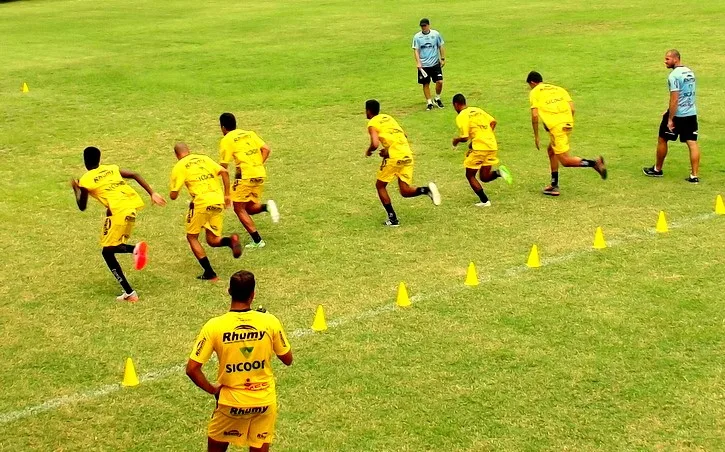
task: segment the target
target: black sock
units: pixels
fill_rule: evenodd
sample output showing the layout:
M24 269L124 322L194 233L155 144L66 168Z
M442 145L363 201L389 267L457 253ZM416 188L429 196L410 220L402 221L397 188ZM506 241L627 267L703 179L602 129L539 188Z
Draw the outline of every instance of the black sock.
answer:
M119 244L119 245L108 247L104 247L108 250L113 253L133 253L135 246L126 244Z
M107 247L102 250L102 255L109 269L113 275L117 280L122 287L125 293L129 294L133 292L132 288L128 282L115 256L115 252L111 249L115 247Z
M218 246L225 247L231 247L231 237L223 237L220 241L220 245Z
M484 203L488 202L489 200L482 187L480 190L474 192L478 195L478 196L481 202Z
M262 239L258 231L254 231L256 232L250 233L251 238L253 239L254 243L258 243L261 242Z
M392 204L382 204L385 209L390 220L396 220L397 218L396 214L392 206Z
M216 274L212 268L207 256L206 258L206 256L202 258L197 259L204 270L204 275L207 276L211 276L216 275Z
M584 159L582 159L580 165L580 167L594 167L596 163L594 160Z
M555 172L551 172L551 185L554 187L558 187L559 181L559 175L558 171L553 171Z
M260 213L262 212L266 212L268 211L267 206L267 204L266 203L261 205Z
M501 177L500 173L498 170L494 170L496 171L491 172L488 177L487 179L481 179L481 181L485 183L487 182L491 182L495 180L500 177Z
M414 196L427 195L430 193L430 189L427 187L418 187L417 186L416 191Z

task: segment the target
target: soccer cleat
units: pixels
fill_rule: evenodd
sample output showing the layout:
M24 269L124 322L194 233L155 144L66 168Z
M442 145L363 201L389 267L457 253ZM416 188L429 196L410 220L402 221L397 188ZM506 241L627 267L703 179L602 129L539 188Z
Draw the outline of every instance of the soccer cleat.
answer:
M279 210L278 209L275 202L272 200L268 200L267 203L267 209L270 214L271 219L273 223L278 223L280 218Z
M432 103L428 103L426 109L428 111L434 110L432 109L434 108Z
M551 196L558 196L560 195L559 188L560 187L556 186L548 185L550 186L545 187L542 192L544 195Z
M147 255L148 247L146 242L140 241L134 248L133 254L134 260L134 265L136 270L142 270L146 266L147 262Z
M242 249L240 241L238 234L232 234L230 238L231 244L231 248L233 253L233 257L235 258L239 258L240 257L242 253Z
M490 200L486 202L481 202L475 203L475 206L478 207L489 207L492 205L490 201Z
M435 99L435 102L439 109L440 108L444 108L444 105L441 99L440 98L436 98L438 99Z
M648 168L647 167L643 168L643 172L646 176L653 177L662 177L663 175L663 171L661 170L656 170L654 166Z
M384 222L385 227L386 226L391 227L399 227L399 221L396 219L389 219Z
M117 297L116 298L117 301L126 301L130 303L134 303L138 301L140 299L139 298L136 291L135 290L130 293L131 294L124 293Z
M205 272L204 274L197 276L197 279L206 281L215 282L219 281L219 279L217 275L216 274L208 275Z
M690 175L684 180L686 181L693 184L699 184L699 178L695 176Z
M598 156L600 157L596 160L594 168L596 172L600 174L600 175L603 180L607 178L607 171L606 166L604 160L602 156Z
M432 200L433 204L437 206L441 204L441 197L438 189L436 184L433 182L429 182L428 186L429 190L429 196Z
M510 171L506 166L500 165L498 169L498 171L501 177L510 185L513 183L513 179L512 175Z
M259 243L251 242L245 245L245 248L248 249L257 249L262 248L266 246L266 242L263 240L262 239Z

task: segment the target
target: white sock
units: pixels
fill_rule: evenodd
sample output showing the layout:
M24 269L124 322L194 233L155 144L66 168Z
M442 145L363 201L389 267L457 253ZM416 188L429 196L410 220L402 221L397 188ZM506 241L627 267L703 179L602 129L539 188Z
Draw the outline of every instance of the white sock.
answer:
M427 103L430 104L432 104L432 100L431 99L427 99Z
M436 95L435 98L436 101L440 100L440 96L438 95Z

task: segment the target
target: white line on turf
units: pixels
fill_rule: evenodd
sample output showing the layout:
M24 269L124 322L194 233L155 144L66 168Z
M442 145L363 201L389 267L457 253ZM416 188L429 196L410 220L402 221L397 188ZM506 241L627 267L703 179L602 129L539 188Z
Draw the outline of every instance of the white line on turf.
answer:
M69 405L80 403L100 398L116 392L124 388L119 384L109 384L90 391L80 392L48 400L40 404L0 414L0 424L4 424ZM384 313L395 310L396 305L391 303L350 316L332 320L327 322L328 328L337 328L347 324L357 322L376 317ZM140 382L145 383L157 381L182 372L185 365L176 365L168 368L140 375ZM547 266L562 263L595 251L591 247L586 249L543 259L540 265ZM630 234L626 237L606 242L609 248L637 242L645 239L657 233L652 228L643 233ZM676 229L717 217L714 213L710 213L671 223L668 228ZM426 295L418 295L411 297L412 301L421 301L436 296L442 296L456 289L465 290L465 286L452 286ZM529 269L524 265L510 268L504 271L505 277L510 278L518 275ZM315 333L309 328L294 330L288 335L293 338L301 338ZM494 276L484 276L479 279L483 282L492 280Z

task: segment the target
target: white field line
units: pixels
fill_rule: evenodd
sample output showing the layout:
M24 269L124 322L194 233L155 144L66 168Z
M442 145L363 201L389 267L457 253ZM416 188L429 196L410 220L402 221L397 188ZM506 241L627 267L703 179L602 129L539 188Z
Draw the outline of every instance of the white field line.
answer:
M0 414L0 424L4 424L70 405L98 399L121 390L123 386L117 383L105 385L93 390L80 392L48 400L40 404ZM328 321L327 326L331 329L373 318L396 309L396 305L391 303L350 316ZM147 373L140 376L140 383L148 383L164 379L172 375L179 374L184 370L184 365L180 364L163 369ZM569 261L583 255L596 251L592 248L588 248L561 255L542 259L541 266L547 266ZM637 242L648 238L657 233L652 229L645 232L631 234L616 240L607 241L607 247L614 247ZM677 229L715 218L715 213L709 213L669 224L669 229ZM466 286L453 286L431 293L413 296L412 301L420 301L434 297L444 296L457 289L462 291ZM508 268L504 273L504 278L513 278L530 269L524 265ZM301 338L315 333L309 328L295 329L288 335L292 338ZM481 282L493 280L493 276L487 275L479 278Z

